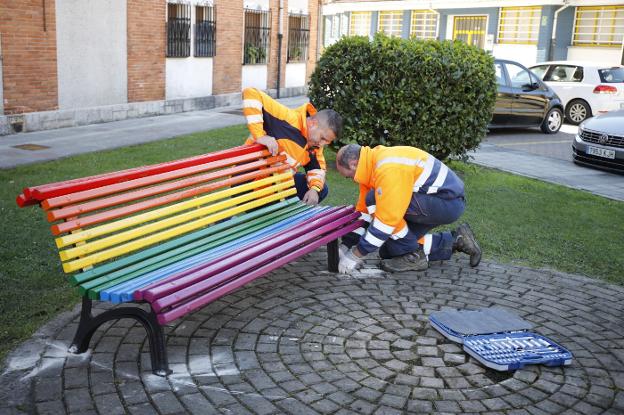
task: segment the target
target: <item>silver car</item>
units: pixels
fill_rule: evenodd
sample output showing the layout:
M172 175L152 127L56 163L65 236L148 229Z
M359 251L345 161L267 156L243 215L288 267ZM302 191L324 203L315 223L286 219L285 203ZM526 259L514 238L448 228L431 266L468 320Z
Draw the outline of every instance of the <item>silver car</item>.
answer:
M577 134L573 143L573 158L575 163L590 165L610 170L616 170L624 173L624 110L619 110L605 113L589 119L580 124Z

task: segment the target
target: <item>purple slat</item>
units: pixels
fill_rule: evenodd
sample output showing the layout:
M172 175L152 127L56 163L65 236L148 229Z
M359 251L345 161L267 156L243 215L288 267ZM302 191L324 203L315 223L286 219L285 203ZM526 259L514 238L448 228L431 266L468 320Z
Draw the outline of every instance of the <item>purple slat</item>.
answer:
M193 311L200 308L209 303L261 276L273 270L286 264L291 261L312 251L320 246L328 243L362 226L365 222L358 220L321 238L290 253L280 257L274 261L264 265L249 273L232 281L230 281L207 293L199 296L188 302L164 313L158 314L157 317L159 324L164 325Z
M315 228L339 217L347 215L353 211L353 207L335 207L311 217L306 224L295 229L291 229L260 239L251 246L246 246L230 252L227 259L219 258L203 263L160 280L134 291L134 297L135 301L144 300L152 302L158 298L171 293L194 283L208 275L215 274L240 263L256 255L297 236L305 232L314 232Z
M272 250L266 250L244 262L239 261L238 265L232 266L218 273L213 272L209 273L204 272L195 276L197 283L175 291L169 295L156 299L152 304L152 309L157 313L166 308L174 306L179 303L190 300L200 293L214 288L242 273L258 267L267 262L278 259L281 255L285 255L301 246L308 244L312 239L309 233L305 233L297 238L288 240ZM317 228L315 233L319 236L325 235L358 218L361 214L354 212L347 216L340 217Z

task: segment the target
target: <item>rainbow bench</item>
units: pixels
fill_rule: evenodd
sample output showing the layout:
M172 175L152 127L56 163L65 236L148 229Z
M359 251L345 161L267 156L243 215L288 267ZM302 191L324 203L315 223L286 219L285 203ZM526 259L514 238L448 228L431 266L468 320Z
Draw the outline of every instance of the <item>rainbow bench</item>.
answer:
M65 272L74 273L69 279L82 295L81 319L70 350L75 353L85 352L95 331L103 322L132 317L146 328L150 346L152 370L163 377L169 373L163 326L288 263L326 244L330 271L337 271L338 251L337 238L362 226L358 213L350 207L311 207L300 202L296 195L292 173L282 156L271 156L261 145L239 147L171 162L27 188L16 198L20 207L38 204L46 211ZM120 303L139 303L149 305L149 311L137 305L113 307L93 317L92 300Z

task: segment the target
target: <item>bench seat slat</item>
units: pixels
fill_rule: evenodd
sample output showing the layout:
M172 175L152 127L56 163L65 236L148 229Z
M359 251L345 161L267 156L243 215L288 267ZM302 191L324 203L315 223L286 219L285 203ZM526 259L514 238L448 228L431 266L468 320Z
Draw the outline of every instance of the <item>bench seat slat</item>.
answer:
M22 194L17 197L17 203L21 207L33 205L50 198L89 189L134 179L199 164L250 153L251 152L262 150L263 146L257 144L240 146L229 149L173 161L108 173L32 187L25 188Z
M337 207L315 212L313 216L298 226L284 227L271 235L255 242L251 245L231 250L226 257L222 256L202 263L196 266L177 273L157 282L154 286L144 287L141 291L145 300L153 302L157 299L171 294L203 280L208 276L224 271L248 260L256 258L266 252L275 252L290 241L303 235L309 236L315 234L321 227L342 217L348 212L352 212L352 209ZM139 297L140 293L134 297Z
M268 226L266 222L234 234L212 241L205 245L189 251L177 257L178 261L166 260L152 270L141 270L134 273L134 278L121 277L101 285L92 290L91 296L99 299L116 303L123 301L133 301L135 290L160 279L166 278L173 273L181 272L202 262L218 257L222 257L234 248L241 246L248 246L258 239L267 235L276 230L287 226L294 222L290 214L287 218L281 217L270 222L276 222ZM306 217L314 214L303 211ZM306 218L302 216L296 218L301 221ZM94 296L97 292L99 297ZM219 235L214 235L215 239Z
M173 273L185 272L190 268L194 268L206 262L220 258L222 259L228 256L231 251L240 247L247 248L254 245L259 239L271 238L291 225L295 225L314 215L314 212L304 212L305 217L298 217L296 221L291 218L283 220L279 223L270 226L253 234L241 238L240 241L235 241L220 245L211 250L190 258L182 264L173 264L171 272L165 272L162 270L157 270L153 274L140 277L115 286L109 289L101 291L101 298L116 303L136 300L135 293L137 290L167 278Z
M319 247L332 241L347 233L352 231L363 225L363 221L357 220L346 225L342 228L336 230L277 259L257 268L235 280L230 281L207 293L203 294L184 304L157 315L158 322L162 325L166 324L193 311L194 311L253 280L263 276L269 272L290 262L314 250Z
M134 253L107 263L99 265L93 268L74 275L70 277L72 284L76 285L94 278L99 277L135 264L138 264L151 258L177 248L186 246L196 241L222 231L230 227L245 223L248 220L252 220L265 215L270 215L279 210L294 208L298 203L298 198L293 197L277 203L263 207L249 213L245 213L231 218L226 222L218 223L206 228L183 235L137 253Z
M293 182L289 173L285 173L269 177L253 182L223 190L187 200L139 214L131 216L57 238L56 243L58 248L82 242L128 228L133 228L129 231L124 233L117 233L110 237L99 239L95 242L82 245L77 249L66 249L62 257L67 260L81 255L85 255L106 247L177 224L218 211L236 204L248 201L260 196L284 189L291 186ZM251 190L255 193L248 193L235 197L234 196ZM135 227L147 222L151 222L148 226ZM253 190L260 186L268 186L262 189ZM171 216L182 211L186 212Z
M248 162L251 160L256 163L248 163L253 166L241 171L249 170L262 165L258 160L261 157L268 155L268 151L264 152L260 151L228 159L221 160L157 174L147 176L122 182L68 194L44 200L41 205L44 210L48 210L89 200L97 199L117 193L127 192L131 190L177 179L225 167L229 165L234 165Z
M201 218L195 220L127 243L115 246L81 258L63 264L63 268L65 272L71 272L135 251L192 231L240 213L296 194L296 188L289 188L289 189L252 201L236 207Z
M202 238L162 252L155 256L151 256L141 261L115 271L86 280L83 279L79 286L80 294L87 292L89 298L99 299L99 292L126 280L141 276L154 274L155 271L167 273L171 272L171 263L182 266L187 258L193 257L236 238L241 238L269 224L278 222L295 213L305 210L305 207L295 205L253 220L248 221Z
M88 214L95 211L115 206L122 206L116 208L70 220L52 226L52 233L56 235L116 218L129 214L186 198L195 196L230 185L241 183L245 180L252 180L265 177L271 174L286 170L289 166L277 166L250 173L246 173L229 179L196 187L173 193L168 193L184 188L242 172L246 170L243 165L230 169L225 169L215 174L209 174L164 184L81 204L73 205L48 212L48 221L53 222L59 220ZM163 195L151 199L125 206L121 205L155 195Z

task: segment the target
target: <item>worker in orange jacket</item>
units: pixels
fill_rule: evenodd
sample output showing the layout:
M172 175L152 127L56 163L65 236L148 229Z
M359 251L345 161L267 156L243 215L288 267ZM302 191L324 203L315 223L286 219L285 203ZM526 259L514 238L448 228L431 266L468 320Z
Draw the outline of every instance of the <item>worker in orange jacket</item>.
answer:
M328 188L325 182L326 170L326 164L323 153L323 146L328 145L339 136L342 130L342 117L336 112L329 109L318 111L309 102L295 109L291 109L281 104L256 88L247 88L242 91L243 105L243 110L251 136L247 139L246 144L258 143L266 146L272 155L281 154L286 155L286 161L292 168L298 196L305 204L316 205L328 195ZM305 175L296 171L301 166L305 169Z
M340 149L337 155L337 167L340 174L359 183L360 192L356 207L368 225L344 237L341 244L339 270L346 274L357 268L365 256L378 249L382 262L382 268L391 272L427 270L429 260L449 260L453 252L460 251L470 255L470 265L474 267L480 263L481 250L468 224L463 224L454 230L433 234L427 233L436 226L455 222L465 210L464 184L460 178L443 163L423 150L406 146L390 147L378 146L373 148L350 144Z

